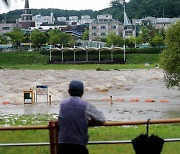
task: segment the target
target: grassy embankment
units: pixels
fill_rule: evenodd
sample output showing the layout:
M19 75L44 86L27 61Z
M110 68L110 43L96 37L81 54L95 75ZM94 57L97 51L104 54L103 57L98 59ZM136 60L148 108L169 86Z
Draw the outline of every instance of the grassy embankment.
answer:
M123 126L105 127L93 127L89 128L90 141L97 141L126 140L130 140L136 138L140 134L146 133L146 128L145 124L140 126L131 126L127 127ZM26 131L0 131L0 143L23 143L30 142L28 143L39 142L49 142L49 134L48 130L30 130ZM15 115L2 115L1 113L2 120L0 121L0 125L22 126L31 125L47 125L50 119L56 119L58 115L21 115L23 116ZM132 144L124 144L122 145L88 145L88 147L90 154L133 154L134 150ZM179 137L179 133L180 129L179 125L176 124L172 125L167 124L163 125L149 125L149 135L153 134L157 135L162 138L175 138ZM34 147L6 147L0 148L0 153L12 154L31 154L31 153L35 154L39 154L43 153L48 154L50 150L49 151L49 147L44 146ZM163 149L162 154L176 154L180 153L180 142L171 142L169 143L165 143Z
M127 54L126 57L127 61L126 64L81 64L77 65L73 64L66 64L60 65L56 64L50 65L52 64L48 64L49 58L49 56L40 54L39 52L1 52L0 55L0 67L1 69L5 68L18 69L65 69L80 69L85 70L92 69L90 70L103 69L107 70L110 69L133 69L142 68L144 69L155 68L155 65L158 64L159 60L159 55L157 54ZM143 65L147 62L149 62L150 66L147 66Z

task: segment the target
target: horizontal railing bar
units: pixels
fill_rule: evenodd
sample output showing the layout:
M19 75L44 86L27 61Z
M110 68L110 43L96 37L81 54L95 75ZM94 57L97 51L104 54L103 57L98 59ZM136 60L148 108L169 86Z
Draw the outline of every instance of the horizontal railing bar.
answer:
M91 145L96 144L127 144L132 143L131 140L123 140L119 141L90 141L87 143Z
M133 142L130 140L121 140L119 141L91 141L87 143L89 144L129 144ZM180 138L174 138L170 139L164 139L164 142L176 142L180 141Z
M165 142L176 142L180 141L180 138L173 138L169 139L164 139Z
M97 124L99 123L91 124L90 123L90 127L97 126L115 126L130 125L136 125L147 124L147 120L142 120L140 121L129 121L125 122L127 121L117 122L108 122ZM11 126L9 127L0 127L0 131L3 130L24 130L39 129L49 129L49 126L20 126L14 127L16 126ZM148 120L148 124L161 124L176 123L180 123L180 118L174 118L172 119L168 119L152 120Z
M148 124L146 123L151 124L161 124L176 123L180 123L180 118L175 118L171 119L167 119L151 120L152 119L148 120L133 121L129 121L115 122L108 122L97 124L92 124L90 125L91 127L96 126L115 126L130 125L135 125Z
M9 144L0 144L0 147L4 147L15 146L48 146L51 144L49 143L13 143ZM89 145L100 144L130 144L133 142L130 140L122 140L118 141L89 141L88 143ZM176 142L180 141L180 138L173 138L169 139L164 139L164 142Z
M49 126L12 126L8 127L0 127L0 131L3 130L28 130L41 129L49 129Z
M49 143L11 143L7 144L0 144L0 147L4 147L15 146L48 146L51 144Z

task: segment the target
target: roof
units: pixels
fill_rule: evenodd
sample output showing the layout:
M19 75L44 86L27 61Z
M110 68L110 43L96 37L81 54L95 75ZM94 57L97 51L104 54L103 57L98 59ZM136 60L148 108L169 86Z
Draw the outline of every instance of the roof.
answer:
M170 18L157 18L157 24L160 23L170 23Z
M25 0L25 8L29 8L29 1L27 0Z

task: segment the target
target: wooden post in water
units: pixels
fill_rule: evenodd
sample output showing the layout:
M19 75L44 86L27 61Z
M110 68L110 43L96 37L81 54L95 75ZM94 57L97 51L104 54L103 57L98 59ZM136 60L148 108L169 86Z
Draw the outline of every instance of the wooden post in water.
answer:
M110 96L110 103L111 107L113 103L112 100L112 96Z
M51 106L51 95L49 95L49 103Z

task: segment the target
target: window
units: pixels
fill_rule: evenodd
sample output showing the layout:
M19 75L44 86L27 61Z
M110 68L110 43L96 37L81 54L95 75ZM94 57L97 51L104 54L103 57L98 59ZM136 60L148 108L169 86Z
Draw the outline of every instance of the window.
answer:
M111 26L111 29L116 29L116 26Z
M98 35L96 33L92 33L93 37L94 36Z
M96 26L92 26L92 29L96 29Z
M131 36L132 35L132 31L125 31L125 35L127 36Z
M10 27L3 27L3 30L10 30Z
M106 29L106 26L101 26L101 29Z
M101 33L101 36L106 36L106 34L105 33Z

